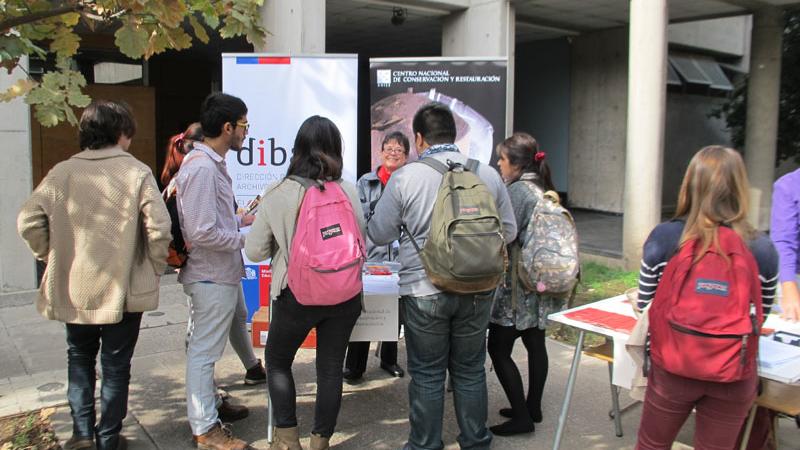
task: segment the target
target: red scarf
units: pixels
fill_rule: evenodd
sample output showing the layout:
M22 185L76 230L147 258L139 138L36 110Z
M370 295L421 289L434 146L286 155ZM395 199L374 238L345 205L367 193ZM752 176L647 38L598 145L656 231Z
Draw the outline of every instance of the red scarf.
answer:
M387 171L384 166L380 166L377 171L377 176L384 187L387 184L392 172Z

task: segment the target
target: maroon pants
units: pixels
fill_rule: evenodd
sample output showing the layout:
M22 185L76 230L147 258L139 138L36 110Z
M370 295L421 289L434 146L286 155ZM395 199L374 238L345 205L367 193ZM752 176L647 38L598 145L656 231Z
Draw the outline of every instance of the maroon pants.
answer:
M729 383L711 382L687 378L672 374L654 364L649 377L638 436L637 450L669 450L674 440L692 409L696 407L696 422L694 438L694 450L730 450L734 449L743 424L756 397L757 391L757 376L747 380Z

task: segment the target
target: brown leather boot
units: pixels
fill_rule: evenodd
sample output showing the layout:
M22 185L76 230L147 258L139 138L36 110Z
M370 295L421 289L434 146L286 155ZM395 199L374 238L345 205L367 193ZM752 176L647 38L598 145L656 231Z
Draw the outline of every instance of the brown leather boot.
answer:
M330 437L323 437L319 435L312 433L310 441L310 450L326 450L330 449L329 442Z
M273 441L270 446L270 450L303 450L301 444L300 446L298 431L297 427L282 428L274 427Z
M229 428L217 424L206 433L195 437L198 450L250 450L251 448L245 441L235 438Z

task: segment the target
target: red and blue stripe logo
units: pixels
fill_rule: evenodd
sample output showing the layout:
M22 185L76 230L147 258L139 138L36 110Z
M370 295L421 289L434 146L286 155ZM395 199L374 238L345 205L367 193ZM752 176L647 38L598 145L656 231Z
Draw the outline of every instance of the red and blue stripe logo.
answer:
M291 58L287 56L285 57L259 57L255 56L251 57L247 56L236 57L236 64L238 65L242 64L247 65L258 65L269 64L276 65L274 64L282 65L291 64Z

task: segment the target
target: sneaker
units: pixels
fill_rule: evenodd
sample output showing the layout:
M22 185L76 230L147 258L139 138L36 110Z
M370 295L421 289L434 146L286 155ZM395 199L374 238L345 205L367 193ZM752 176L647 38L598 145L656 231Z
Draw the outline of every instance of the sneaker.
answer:
M259 359L257 364L247 370L245 375L244 382L247 385L255 385L262 384L266 382L266 373L264 368L260 359Z
M217 409L219 419L224 422L232 422L244 419L249 416L249 409L243 405L234 405L227 400L223 400L221 405Z
M207 432L201 435L195 437L198 450L250 450L251 448L245 441L235 438L228 427L217 424Z
M95 450L96 448L94 437L87 437L77 436L73 435L64 445L64 450L77 450L88 449Z

